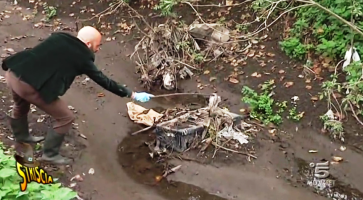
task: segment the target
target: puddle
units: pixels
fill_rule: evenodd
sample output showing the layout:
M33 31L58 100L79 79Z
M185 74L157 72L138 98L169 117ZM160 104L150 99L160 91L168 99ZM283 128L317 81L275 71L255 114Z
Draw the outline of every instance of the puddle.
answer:
M318 179L313 177L313 170L306 161L298 158L295 159L299 167L299 172L302 176L302 180L305 185L311 188L318 194L327 198L335 200L363 200L363 193L341 182L331 175L325 180Z
M227 200L227 199L211 194L199 187L181 182L169 181L165 179L155 185L155 176L162 175L164 168L164 162L155 163L156 159L152 160L149 154L149 147L145 145L145 142L154 140L154 135L151 131L133 136L127 136L120 144L118 148L119 163L129 176L138 183L145 185L167 199L176 200Z

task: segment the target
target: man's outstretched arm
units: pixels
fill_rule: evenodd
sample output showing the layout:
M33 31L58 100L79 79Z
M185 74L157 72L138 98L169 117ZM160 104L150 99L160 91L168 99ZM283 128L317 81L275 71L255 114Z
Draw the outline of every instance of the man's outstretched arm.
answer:
M95 66L93 62L90 62L86 68L84 68L83 73L85 74L99 85L105 89L121 97L128 97L136 100L142 102L146 102L150 100L150 99L153 95L146 93L138 93L134 92L123 86L119 84L115 81L109 78L101 71Z

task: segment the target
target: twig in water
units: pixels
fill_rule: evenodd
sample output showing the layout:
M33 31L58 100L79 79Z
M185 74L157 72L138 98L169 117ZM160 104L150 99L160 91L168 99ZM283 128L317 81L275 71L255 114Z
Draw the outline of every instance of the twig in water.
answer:
M135 132L130 135L134 135L133 136L145 131L149 130L154 127L156 126L152 125L153 126L150 126Z
M213 145L224 150L229 151L235 153L241 154L244 155L257 159L257 157L251 154L244 152L242 152L230 149L217 144L218 143L212 142Z

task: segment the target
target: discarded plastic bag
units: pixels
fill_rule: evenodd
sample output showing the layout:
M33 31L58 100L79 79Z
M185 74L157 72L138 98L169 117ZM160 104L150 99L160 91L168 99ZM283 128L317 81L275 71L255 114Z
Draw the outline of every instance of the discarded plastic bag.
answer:
M360 57L357 51L356 52L356 48L352 47L347 51L346 50L345 59L344 57L345 61L343 64L343 68L342 66L343 69L349 65L350 63L351 65L351 60L353 60L353 62L360 61Z
M154 120L156 121L160 119L163 115L157 112L152 109L147 109L143 107L132 102L129 102L125 105L127 105L129 118L136 123L143 124L148 126L152 126L154 124Z

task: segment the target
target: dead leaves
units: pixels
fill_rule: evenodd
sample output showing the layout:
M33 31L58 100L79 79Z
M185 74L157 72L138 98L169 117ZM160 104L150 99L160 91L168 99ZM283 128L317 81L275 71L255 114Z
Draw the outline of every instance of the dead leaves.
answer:
M294 82L285 82L283 85L287 88L288 88L294 85Z
M255 72L250 76L253 77L260 78L262 75L256 72Z
M235 78L231 77L229 78L229 82L236 84L240 82Z

